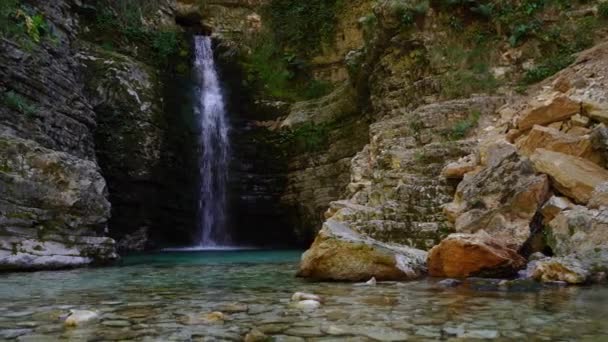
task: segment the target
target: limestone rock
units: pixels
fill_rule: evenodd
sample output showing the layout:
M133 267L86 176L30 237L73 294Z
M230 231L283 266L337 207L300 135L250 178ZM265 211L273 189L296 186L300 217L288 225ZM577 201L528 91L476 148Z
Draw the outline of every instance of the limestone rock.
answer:
M313 294L301 292L297 292L292 296L291 300L295 302L297 302L307 300L313 300L319 302L323 302L323 300L320 296Z
M564 281L570 284L581 284L586 282L590 275L589 271L576 258L568 257L563 258L547 258L531 262L528 266L525 272L527 276L539 281L546 282Z
M521 130L526 130L531 128L535 125L546 125L555 122L567 119L576 114L580 113L581 107L580 103L572 100L566 96L562 95L554 95L546 99L544 99L538 103L534 103L530 104L530 109L520 114L520 117L518 121L518 128Z
M578 255L581 260L586 262L591 261L594 263L607 263L602 267L608 267L608 259L602 260L605 256L605 251L608 250L608 209L605 208L597 210L578 206L573 209L564 211L558 215L555 219L550 222L547 228L547 239L549 245L556 256L566 256L574 254Z
M353 230L344 223L331 219L326 222L309 250L303 254L298 276L324 280L364 281L374 277L379 280L405 280L418 278L426 272L426 252L403 246L380 242L358 233Z
M601 154L594 149L590 136L576 136L563 133L553 128L538 126L534 126L530 132L522 139L518 140L516 144L521 154L528 156L532 155L538 147L548 150L578 157L586 159L597 164L601 164L602 158Z
M541 214L543 215L544 221L547 223L551 221L563 211L571 208L574 206L568 199L564 197L552 196L543 206L541 209Z
M589 201L593 192L598 185L604 182L608 181L608 170L605 169L585 159L543 149L538 149L531 157L532 162L536 171L547 174L551 177L554 186L563 194L573 199L578 203L585 204Z
M429 252L428 263L429 275L437 277L464 278L474 276L480 276L497 277L515 274L519 269L525 265L525 259L514 250L509 248L498 240L493 238L484 232L473 235L467 234L452 234Z
M456 231L462 233L474 233L483 230L512 249L518 250L530 237L530 231L529 226L535 214L549 196L549 182L547 177L543 175L536 175L529 161L519 156L513 148L509 153L504 154L502 159L495 159L479 172L465 176L464 180L459 184L453 202L444 207L444 212L449 219L455 222Z
M321 303L318 301L308 299L310 300L304 300L297 302L294 304L294 308L301 310L305 312L311 312L316 310L321 307Z
M476 169L478 163L477 159L474 154L464 157L455 162L449 163L442 171L441 175L446 178L453 179L462 179L466 173L468 173Z
M80 326L84 324L89 323L98 319L99 315L95 312L87 310L71 310L70 315L66 319L64 323L65 326L72 327Z
M591 195L591 198L587 206L592 209L608 208L608 182L600 184L596 187Z
M265 342L271 340L271 338L259 330L255 329L252 329L244 338L244 342Z
M76 157L72 155L47 149L32 141L18 138L0 131L0 270L48 269L81 266L95 262L106 262L116 258L114 240L104 237L111 206L106 197L107 193L106 184L96 163Z

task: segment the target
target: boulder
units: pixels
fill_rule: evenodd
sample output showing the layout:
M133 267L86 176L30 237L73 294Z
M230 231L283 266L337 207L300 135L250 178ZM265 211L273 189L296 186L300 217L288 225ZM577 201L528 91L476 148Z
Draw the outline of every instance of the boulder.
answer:
M530 104L530 108L520 114L518 122L518 128L521 130L526 130L531 128L535 125L547 125L551 123L565 120L576 114L580 113L581 109L581 104L563 95L556 94L551 96L548 98Z
M568 199L564 197L552 196L543 206L541 209L541 213L545 222L547 223L551 221L564 210L572 208L574 206Z
M608 182L605 182L598 185L595 189L591 195L591 198L587 206L592 209L608 208Z
M528 160L519 156L513 148L501 158L488 158L488 165L476 174L468 174L458 186L453 202L444 207L444 212L449 219L455 223L456 232L474 234L482 229L511 248L517 250L530 238L530 224L538 210L549 196L549 181L545 175L537 175Z
M357 232L344 223L332 219L328 219L309 250L303 254L299 270L298 276L324 280L361 281L365 281L373 277L379 280L406 280L418 278L426 273L426 252L405 246L380 242Z
M532 162L536 171L547 174L551 177L554 186L563 194L581 204L586 204L590 199L593 192L598 185L604 182L608 181L608 170L607 170L588 160L565 154L544 149L537 149L531 157Z
M81 266L96 262L103 263L117 258L114 240L104 236L107 229L107 221L110 215L110 204L107 199L106 183L96 163L73 155L44 148L34 141L22 139L0 131L0 270L28 270L51 269Z
M95 312L87 310L71 310L71 312L64 322L64 325L68 327L74 327L89 323L98 319L99 315Z
M553 128L540 126L536 125L525 137L517 141L516 145L520 153L528 157L534 153L539 148L583 158L600 165L602 161L602 156L599 151L594 149L590 136L579 136L567 134Z
M603 250L608 250L608 209L604 208L599 210L591 209L582 206L578 206L573 209L564 211L548 224L547 231L547 241L555 256L566 256L574 254L578 255L581 259L590 259L601 260L604 254Z
M498 240L483 232L474 235L468 234L452 234L429 252L428 263L429 275L437 277L464 278L474 276L499 277L512 275L525 265L525 259L514 250L509 248Z
M543 282L555 282L562 281L571 284L581 284L586 282L590 275L589 271L586 268L580 261L573 257L565 257L561 258L546 258L529 263L525 272L525 276Z
M478 163L477 159L475 155L471 155L464 157L455 162L449 163L442 171L441 175L446 178L451 179L463 179L464 175L475 170Z

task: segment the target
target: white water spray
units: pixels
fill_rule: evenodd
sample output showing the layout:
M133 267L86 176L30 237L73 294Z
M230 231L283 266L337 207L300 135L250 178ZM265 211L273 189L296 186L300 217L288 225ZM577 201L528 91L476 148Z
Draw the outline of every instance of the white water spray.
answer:
M229 246L231 242L230 237L226 231L226 194L229 158L230 152L229 131L230 127L227 119L224 100L218 77L213 54L211 37L206 36L195 36L195 69L198 83L195 110L200 122L200 145L201 149L200 168L200 187L199 210L200 237L199 246L206 248Z

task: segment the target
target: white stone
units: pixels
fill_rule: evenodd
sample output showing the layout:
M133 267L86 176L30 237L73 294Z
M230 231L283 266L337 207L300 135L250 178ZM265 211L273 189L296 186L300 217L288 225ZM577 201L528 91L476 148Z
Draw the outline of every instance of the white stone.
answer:
M307 312L311 312L316 310L321 307L321 303L319 301L313 300L303 300L301 301L300 301L295 304L295 308Z
M313 294L301 292L295 292L291 299L294 302L298 302L306 300L311 300L319 302L323 302L323 300L320 296Z
M71 310L71 314L67 318L64 323L67 326L75 327L98 319L99 315L95 312L87 310Z

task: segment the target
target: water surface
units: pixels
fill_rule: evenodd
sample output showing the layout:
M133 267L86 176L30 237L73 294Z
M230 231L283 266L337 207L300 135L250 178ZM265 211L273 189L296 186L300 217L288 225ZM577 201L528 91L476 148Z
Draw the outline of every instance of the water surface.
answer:
M608 288L600 287L530 289L524 286L511 291L464 287L446 290L437 285L435 280L380 284L374 288L342 283L313 283L294 277L300 251L229 251L225 252L188 252L129 256L117 267L48 272L3 274L0 283L0 340L47 341L67 340L76 341L132 340L141 341L240 341L246 333L255 328L280 341L323 341L327 340L368 341L410 340L415 341L487 338L518 341L525 340L608 341ZM324 296L325 302L322 308L310 314L290 307L290 298L295 291L311 292ZM62 319L71 309L93 310L100 313L100 321L87 326L67 329L63 326ZM217 311L223 312L224 319L218 321L208 314Z

